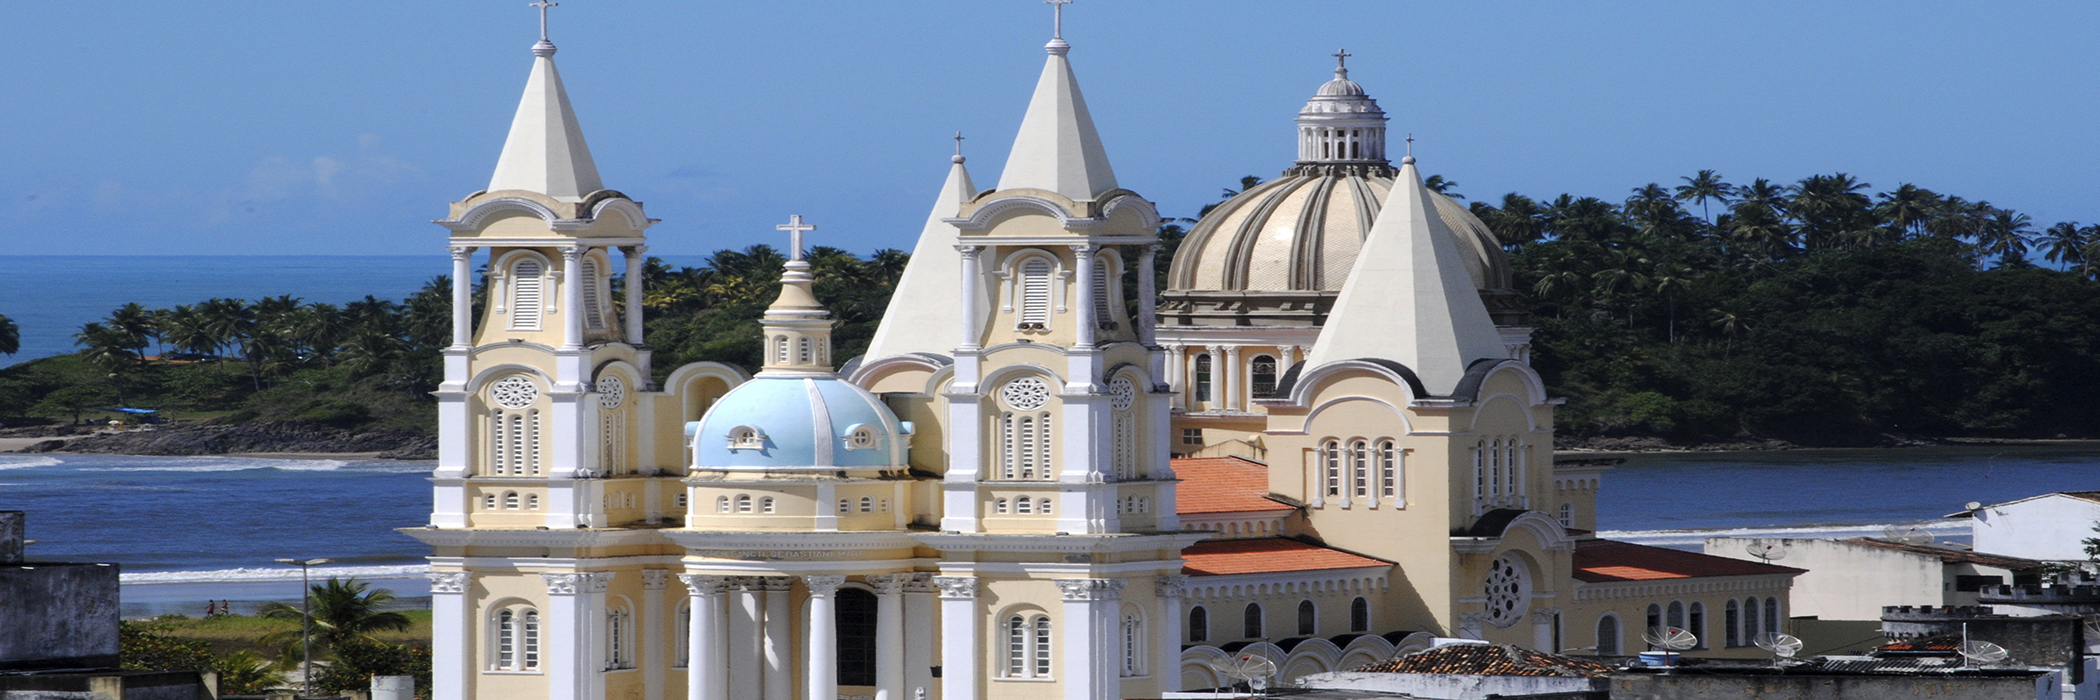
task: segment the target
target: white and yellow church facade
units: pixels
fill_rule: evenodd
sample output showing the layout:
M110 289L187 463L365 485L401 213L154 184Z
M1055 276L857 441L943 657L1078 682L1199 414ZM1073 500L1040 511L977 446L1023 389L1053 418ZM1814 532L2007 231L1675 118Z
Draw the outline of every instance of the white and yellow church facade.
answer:
M802 221L787 224L794 252L763 323L765 363L756 371L705 362L656 373L643 332L641 263L652 218L600 178L544 37L489 188L450 205L455 321L440 391L441 442L430 524L403 531L431 546L435 697L444 700L1114 699L1225 685L1207 662L1256 652L1279 662L1283 679L1380 661L1451 636L1557 651L1631 653L1646 626L1694 627L1718 641L1744 602L1769 601L1778 618L1794 569L1593 540L1598 468L1552 461L1552 399L1527 363L1528 339L1493 235L1447 198L1426 188L1410 156L1389 164L1383 112L1340 70L1298 118L1299 159L1279 182L1253 189L1199 222L1174 263L1162 310L1124 303L1125 282L1151 300L1160 219L1151 202L1119 186L1060 38L1055 39L997 186L980 192L957 154L883 320L864 356L832 357L829 320L801 251ZM475 260L487 266L487 297L472 317ZM1755 654L1715 642L1705 654Z

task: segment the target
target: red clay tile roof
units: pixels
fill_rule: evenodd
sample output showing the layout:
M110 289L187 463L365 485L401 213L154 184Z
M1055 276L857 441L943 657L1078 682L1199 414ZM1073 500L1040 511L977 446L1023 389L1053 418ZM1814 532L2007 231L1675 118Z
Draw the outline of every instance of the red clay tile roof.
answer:
M1453 644L1407 654L1385 662L1360 668L1360 672L1505 676L1568 677L1605 677L1613 672L1613 667L1591 661L1544 653L1500 644Z
M1941 546L1912 544L1906 544L1871 538L1850 538L1842 541L1853 544L1938 557L1944 563L1960 563L1977 564L2013 570L2027 570L2047 566L2046 562L2007 556L1987 554Z
M1267 498L1269 485L1266 465L1237 457L1173 459L1171 465L1181 481L1176 487L1177 501L1176 506L1178 514L1279 511L1293 510L1292 506Z
M1909 655L1926 654L1958 654L1963 640L1961 633L1950 633L1910 639L1888 641L1877 649L1877 652Z
M1573 558L1574 578L1591 583L1703 577L1806 573L1803 569L1732 559L1704 554L1602 539L1577 540Z
M1391 567L1391 562L1284 538L1202 541L1182 551L1185 562L1183 573L1191 575L1218 575L1268 573L1375 567Z

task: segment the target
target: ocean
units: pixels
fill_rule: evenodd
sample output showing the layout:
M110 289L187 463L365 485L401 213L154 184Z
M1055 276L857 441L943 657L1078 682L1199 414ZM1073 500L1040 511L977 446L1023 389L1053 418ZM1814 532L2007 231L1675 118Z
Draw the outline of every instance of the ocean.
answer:
M73 338L83 324L100 320L125 303L136 302L150 308L167 308L217 298L256 299L287 294L311 302L343 304L369 295L398 302L440 275L450 275L451 260L435 239L429 255L363 256L0 256L0 312L20 326L22 347L13 357L0 356L0 366L79 350ZM701 264L704 256L656 256L675 267Z
M313 576L358 576L411 598L427 594L423 563L427 548L394 530L426 523L431 499L427 461L0 454L0 509L29 511L30 556L42 560L122 563L126 615L202 610L202 599L253 601L297 598L298 570L273 563L275 558L332 558L336 563L315 568ZM1826 537L1879 535L1885 525L1920 523L1948 540L1966 539L1966 524L1941 518L1969 501L2000 502L2041 493L2100 488L2100 443L2068 443L2051 445L1635 455L1603 476L1599 510L1602 537L1694 550L1710 535Z

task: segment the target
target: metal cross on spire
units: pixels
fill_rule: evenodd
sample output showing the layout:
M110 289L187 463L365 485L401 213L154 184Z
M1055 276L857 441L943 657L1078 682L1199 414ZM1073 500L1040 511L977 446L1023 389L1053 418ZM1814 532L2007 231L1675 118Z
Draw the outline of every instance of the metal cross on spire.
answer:
M956 142L956 151L955 155L960 156L962 153L963 142L966 138L959 130L952 139Z
M1063 5L1071 4L1074 0L1043 0L1044 4L1048 4L1053 6L1054 18L1054 39L1061 39L1061 14Z
M816 230L816 226L803 223L801 214L790 215L790 223L776 226L776 229L790 232L791 242L791 254L790 261L801 261L803 257L802 235L804 232Z
M549 8L560 5L558 3L545 0L541 0L536 2L528 3L528 6L539 8L541 29L541 41L548 41L548 19L547 12Z
M1338 59L1338 70L1346 70L1346 58L1354 55L1346 51L1346 49L1342 49L1332 55Z

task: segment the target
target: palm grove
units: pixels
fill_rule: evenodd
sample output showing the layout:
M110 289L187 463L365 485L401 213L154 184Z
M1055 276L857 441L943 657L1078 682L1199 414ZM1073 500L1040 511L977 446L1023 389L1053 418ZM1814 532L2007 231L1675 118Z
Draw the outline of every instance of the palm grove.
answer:
M1652 435L1686 442L1771 436L1811 444L1873 443L1892 435L2100 435L2099 374L2091 371L2100 349L2100 227L2066 222L2043 228L2018 212L1906 184L1881 192L1845 174L1816 175L1785 186L1761 178L1740 186L1703 170L1673 186L1648 183L1618 202L1566 194L1545 202L1516 194L1470 205L1506 245L1536 317L1535 363L1557 395L1569 397L1559 428L1565 435ZM280 419L431 429L439 349L449 341L450 281L442 276L399 303L370 298L340 306L275 297L253 302L220 298L164 310L129 305L78 331L80 354L31 362L0 372L0 414L77 418L84 409L125 404L217 415L221 421ZM750 367L759 363L758 320L778 287L781 251L761 245L717 252L698 267L673 268L652 257L644 270L646 318L660 369L708 359ZM820 246L810 253L822 296L838 320L838 357L852 357L866 346L908 256L883 249L866 258ZM1187 219L1163 226L1162 271ZM0 353L15 350L15 325L0 319ZM1456 183L1432 176L1430 186L1453 196Z

